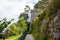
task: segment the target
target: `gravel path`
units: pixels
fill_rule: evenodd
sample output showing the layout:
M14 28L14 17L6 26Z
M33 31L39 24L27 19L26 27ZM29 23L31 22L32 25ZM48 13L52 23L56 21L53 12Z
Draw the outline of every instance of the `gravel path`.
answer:
M34 40L34 36L33 38L32 34L27 34L25 38L25 40Z

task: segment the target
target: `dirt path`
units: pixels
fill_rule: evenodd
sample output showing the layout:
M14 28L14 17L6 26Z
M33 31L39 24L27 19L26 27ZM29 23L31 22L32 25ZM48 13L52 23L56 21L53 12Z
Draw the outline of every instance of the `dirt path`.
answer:
M34 36L33 38L32 34L27 34L25 38L25 40L34 40Z

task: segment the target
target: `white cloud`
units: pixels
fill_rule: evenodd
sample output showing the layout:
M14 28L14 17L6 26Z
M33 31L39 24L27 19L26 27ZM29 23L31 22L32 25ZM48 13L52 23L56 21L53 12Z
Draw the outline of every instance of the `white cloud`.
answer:
M5 17L10 20L11 19L13 18L17 19L19 15L22 11L24 11L25 6L28 5L32 8L30 9L33 9L33 6L36 1L39 1L37 0L0 0L0 20Z

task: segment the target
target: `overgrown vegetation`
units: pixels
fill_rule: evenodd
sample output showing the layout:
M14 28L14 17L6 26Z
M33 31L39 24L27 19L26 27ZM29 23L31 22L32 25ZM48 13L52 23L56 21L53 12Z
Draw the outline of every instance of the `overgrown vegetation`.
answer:
M22 36L27 30L27 32L28 34L29 32L28 28L29 30L30 26L31 25L32 30L31 28L32 31L30 33L31 34L34 36L35 40L60 40L60 35L59 37L60 33L60 0L42 0L38 2L34 7L34 8L39 9L40 9L40 11L36 18L37 19L34 19L32 23L29 23L27 20L29 17L27 13L29 13L30 9L29 6L26 6L25 11L20 14L19 19L17 22L18 23L15 23L11 24L8 28L8 23L9 25L12 20L10 21L6 21L8 20L4 19L1 21L0 22L0 33L3 33L4 37L6 35L8 37L14 36L18 37L17 39L18 40L19 37ZM6 28L5 32L3 32L4 28ZM56 36L55 34L56 32ZM18 34L19 36L17 36ZM0 37L2 37L1 35ZM15 38L14 40L16 40ZM58 35L58 36L57 37L57 35Z
M35 37L36 40L59 40L60 37L58 36L58 39L56 35L60 35L60 33L59 32L60 30L59 29L60 29L60 28L58 29L58 27L56 25L57 22L58 22L58 20L60 20L59 16L58 15L60 15L60 12L59 11L60 9L59 9L60 8L59 6L60 5L59 2L58 2L59 0L50 0L47 6L44 8L40 9L43 10L43 12L41 10L38 16L37 16L37 19L35 21L33 25L34 25L34 31L32 32ZM39 2L36 4L35 9L37 7L37 8L40 8L40 6L39 6ZM59 30L57 33L56 30ZM55 31L57 34L55 35ZM41 14L41 12L43 13ZM44 4L44 5L46 5ZM38 25L38 24L40 24ZM38 30L36 31L36 30ZM37 5L38 5L38 6ZM59 12L59 13L58 12ZM37 26L36 25L37 25ZM59 33L59 34L58 34ZM38 34L38 35L37 34ZM53 36L54 35L54 36Z

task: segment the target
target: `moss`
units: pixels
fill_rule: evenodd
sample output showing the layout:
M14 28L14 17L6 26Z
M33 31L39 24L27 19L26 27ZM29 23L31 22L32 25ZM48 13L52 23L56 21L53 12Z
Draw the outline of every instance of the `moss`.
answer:
M57 3L60 4L60 0L57 0Z

